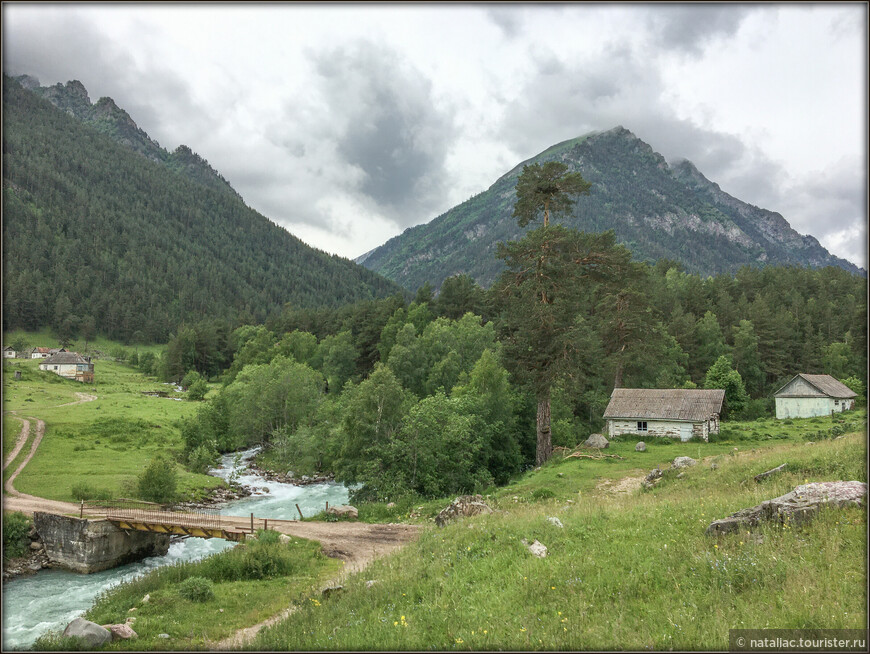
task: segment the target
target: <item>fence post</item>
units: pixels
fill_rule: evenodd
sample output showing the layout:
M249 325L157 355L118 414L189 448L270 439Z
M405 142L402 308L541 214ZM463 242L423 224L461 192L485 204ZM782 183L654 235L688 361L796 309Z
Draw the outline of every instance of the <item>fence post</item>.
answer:
M251 526L250 528L252 535L254 532L254 516L253 511L250 515L250 521Z
M328 513L329 508L329 504L327 500L326 502L326 512Z
M300 519L303 519L304 517L298 504L297 502L295 505L300 516Z
M83 518L83 509L84 501L82 498L80 508L80 519Z
M264 520L264 530L268 530L268 518L267 518L265 519Z

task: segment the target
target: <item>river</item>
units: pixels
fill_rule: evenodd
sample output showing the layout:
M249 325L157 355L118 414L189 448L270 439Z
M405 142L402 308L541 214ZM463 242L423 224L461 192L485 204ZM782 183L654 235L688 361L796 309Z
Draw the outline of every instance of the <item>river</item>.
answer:
M166 556L148 558L139 562L100 572L86 575L61 570L42 570L33 575L8 581L3 586L3 609L2 650L27 649L46 631L63 629L71 620L85 612L99 594L108 588L146 573L160 566L199 559L236 545L226 540L189 538L172 544ZM333 482L298 486L269 481L246 471L245 462L256 454L257 448L241 452L241 467L236 469L236 455L222 456L221 467L210 472L225 479L236 473L239 483L259 489L260 493L227 504L220 510L223 515L246 516L253 512L257 518L294 519L298 516L296 503L307 517L324 509L327 501L332 505L347 504L349 491L342 485ZM269 488L269 493L262 493L263 487Z

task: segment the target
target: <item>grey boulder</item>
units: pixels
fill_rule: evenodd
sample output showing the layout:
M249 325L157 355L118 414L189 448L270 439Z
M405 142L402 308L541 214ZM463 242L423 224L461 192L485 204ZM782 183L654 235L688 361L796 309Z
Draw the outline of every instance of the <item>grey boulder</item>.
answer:
M599 449L603 449L609 447L609 442L603 435L599 434L592 434L583 444L584 447L587 447Z
M100 647L106 644L112 640L112 636L110 631L97 624L82 618L76 618L68 624L62 635L65 637L73 637L80 638L87 647L94 648Z

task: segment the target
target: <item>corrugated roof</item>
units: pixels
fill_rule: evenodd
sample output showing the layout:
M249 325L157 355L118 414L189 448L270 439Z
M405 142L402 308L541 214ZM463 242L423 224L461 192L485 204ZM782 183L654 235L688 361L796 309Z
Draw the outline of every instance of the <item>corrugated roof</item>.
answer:
M613 392L609 403L604 413L603 418L633 418L696 421L706 420L713 414L720 414L725 392L720 389L707 390L695 389L634 389L616 388Z
M825 374L817 375L799 373L773 395L780 396L780 393L792 383L795 379L799 377L829 397L838 398L851 398L856 397L856 393L848 387L833 377ZM795 396L799 397L802 395L789 394L789 396Z
M61 352L44 359L43 364L77 364L90 363L76 352Z

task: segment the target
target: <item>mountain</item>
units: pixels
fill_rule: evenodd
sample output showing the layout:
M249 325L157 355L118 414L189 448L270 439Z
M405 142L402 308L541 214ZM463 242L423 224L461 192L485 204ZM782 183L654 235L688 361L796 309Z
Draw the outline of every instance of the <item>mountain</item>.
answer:
M352 262L310 247L245 204L231 186L201 158L184 146L170 154L161 148L107 97L92 105L81 83L26 89L16 80L3 76L3 329L52 327L60 332L97 331L113 338L164 342L180 323L207 319L263 321L289 303L297 308L335 306L402 293L400 286Z
M482 287L491 284L502 269L502 262L496 258L496 243L519 238L530 228L519 228L512 217L516 183L524 165L554 160L562 161L592 183L591 195L579 197L572 215L560 221L568 226L592 233L612 229L618 240L632 250L636 260L652 261L667 257L682 262L686 271L708 275L733 272L743 265L778 264L819 267L835 265L854 273L865 274L863 270L825 250L814 237L799 235L780 214L755 207L730 196L706 178L688 160L670 166L661 155L622 126L608 131L593 133L555 145L503 175L490 188L423 225L416 226L358 258L358 262L413 291L427 281L437 288L445 278L458 273L470 274Z

